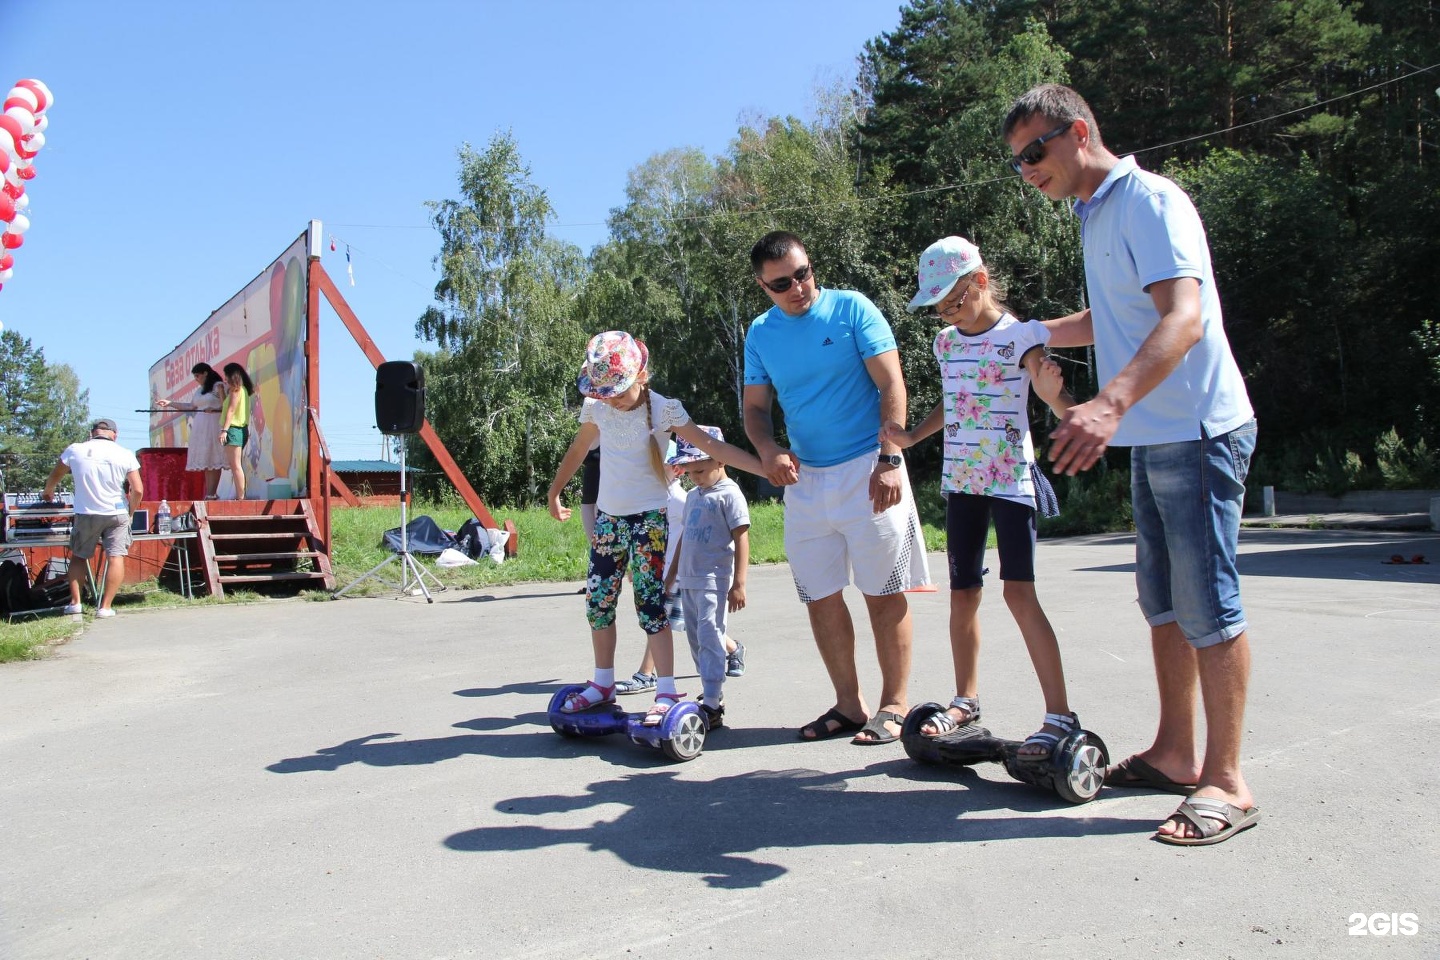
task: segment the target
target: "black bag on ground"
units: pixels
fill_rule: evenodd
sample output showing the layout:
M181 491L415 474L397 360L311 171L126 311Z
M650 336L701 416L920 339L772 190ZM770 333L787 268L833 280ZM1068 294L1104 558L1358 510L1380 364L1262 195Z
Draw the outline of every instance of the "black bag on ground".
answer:
M31 586L27 568L23 563L11 560L0 562L0 616L27 611L36 608L31 596Z
M51 558L37 577L30 591L31 598L35 607L44 608L62 606L70 603L70 586L68 576L69 560L65 558Z
M472 517L465 522L456 533L457 549L472 559L478 559L487 552L490 539L478 519Z
M444 549L456 547L455 539L439 527L430 516L421 516L410 521L405 527L408 550L412 555L439 555ZM401 549L401 536L400 527L385 531L382 543L392 552L398 553Z

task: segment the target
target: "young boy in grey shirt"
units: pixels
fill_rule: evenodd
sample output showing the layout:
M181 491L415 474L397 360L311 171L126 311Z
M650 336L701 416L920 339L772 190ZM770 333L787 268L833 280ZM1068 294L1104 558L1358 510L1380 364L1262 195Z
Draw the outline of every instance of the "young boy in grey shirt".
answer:
M680 437L676 437L676 452L666 462L683 467L695 486L685 501L683 528L666 583L666 591L678 590L687 628L687 638L703 687L702 709L711 729L723 726L723 686L727 672L726 629L727 614L745 608L749 554L748 531L750 523L747 503L738 485L727 477L725 467ZM701 429L718 440L724 440L720 428L702 425Z

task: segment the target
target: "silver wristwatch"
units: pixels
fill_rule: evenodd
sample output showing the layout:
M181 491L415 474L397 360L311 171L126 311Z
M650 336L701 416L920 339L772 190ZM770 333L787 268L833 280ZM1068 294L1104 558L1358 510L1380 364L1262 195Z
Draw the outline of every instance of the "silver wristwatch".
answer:
M888 464L897 467L903 465L903 460L901 456L896 454L886 454L882 453L878 455L878 462Z

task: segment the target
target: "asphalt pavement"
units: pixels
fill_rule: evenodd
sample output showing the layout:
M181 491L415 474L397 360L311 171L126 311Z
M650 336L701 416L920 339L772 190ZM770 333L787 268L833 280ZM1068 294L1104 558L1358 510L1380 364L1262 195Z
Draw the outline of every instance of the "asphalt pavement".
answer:
M48 660L0 665L0 957L6 960L338 958L620 958L1293 957L1440 957L1440 835L1433 801L1440 750L1427 725L1440 713L1440 533L1247 528L1242 535L1243 584L1254 654L1243 763L1264 818L1257 827L1217 846L1181 850L1149 839L1180 798L1111 788L1080 807L1010 779L999 766L931 767L910 761L900 744L799 743L796 732L832 701L786 566L757 567L731 632L749 648L747 675L727 683L727 722L696 760L678 765L619 736L581 742L556 736L545 719L549 694L588 675L591 652L575 582L438 594L434 604L403 596L134 611L92 625ZM1132 537L1103 536L1041 542L1040 597L1061 638L1072 706L1118 759L1148 745L1157 715L1147 632L1134 602ZM987 727L1019 739L1038 727L1043 706L1019 636L994 582L984 601L981 687ZM911 702L952 696L945 589L911 596L916 636ZM878 673L860 598L850 592L867 695L878 695ZM621 614L621 675L640 661L640 631Z

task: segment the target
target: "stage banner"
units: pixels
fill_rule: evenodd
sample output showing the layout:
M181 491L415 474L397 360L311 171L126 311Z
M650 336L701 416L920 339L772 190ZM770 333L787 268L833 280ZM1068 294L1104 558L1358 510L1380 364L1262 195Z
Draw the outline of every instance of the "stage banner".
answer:
M307 234L302 233L277 260L208 318L149 371L151 409L160 398L189 404L201 398L190 370L197 363L206 362L220 374L227 363L241 363L255 387L250 413L250 437L242 455L248 499L266 499L270 480L288 480L296 496L306 496L308 445L305 417L308 404L303 343L306 329L307 279ZM162 447L182 447L188 445L191 415L167 410L150 414L150 445ZM221 476L221 497L233 496L233 486L228 470Z

